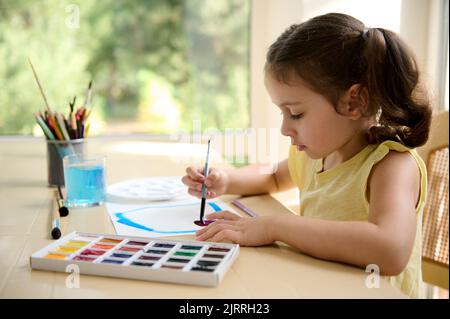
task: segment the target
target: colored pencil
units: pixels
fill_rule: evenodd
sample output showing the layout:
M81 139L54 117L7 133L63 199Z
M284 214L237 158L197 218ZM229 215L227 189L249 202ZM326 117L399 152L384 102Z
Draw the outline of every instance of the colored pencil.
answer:
M63 114L56 113L56 115L55 115L62 133L63 136L65 140L69 141L70 139L70 137L66 129L63 116L61 115Z
M46 137L50 140L55 140L55 137L51 131L47 126L46 124L40 116L36 112L35 116L38 124L42 129Z
M234 199L231 203L236 206L242 210L250 216L252 217L256 217L257 215L253 210L248 207L238 200L236 199Z
M84 135L86 139L88 136L90 127L90 123L89 122L86 126L85 131L85 135Z

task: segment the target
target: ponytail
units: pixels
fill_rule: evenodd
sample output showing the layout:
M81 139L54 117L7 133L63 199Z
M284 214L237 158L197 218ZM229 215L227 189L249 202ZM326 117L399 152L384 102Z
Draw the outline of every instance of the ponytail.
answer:
M370 98L370 108L377 113L377 126L371 127L368 133L369 143L373 144L388 140L394 140L412 148L425 144L428 138L431 119L431 109L425 94L418 88L419 74L416 62L411 52L401 39L393 32L380 28L368 29L364 36L366 44L363 54L367 62L367 72L366 85L368 89Z

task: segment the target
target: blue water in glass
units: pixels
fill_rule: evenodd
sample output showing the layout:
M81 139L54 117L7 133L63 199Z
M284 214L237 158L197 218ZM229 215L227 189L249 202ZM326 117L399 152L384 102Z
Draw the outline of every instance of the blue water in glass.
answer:
M70 206L91 206L101 204L105 201L106 194L105 185L104 165L95 165L83 166L77 165L75 166L70 166L65 169L65 181L67 192L67 199Z

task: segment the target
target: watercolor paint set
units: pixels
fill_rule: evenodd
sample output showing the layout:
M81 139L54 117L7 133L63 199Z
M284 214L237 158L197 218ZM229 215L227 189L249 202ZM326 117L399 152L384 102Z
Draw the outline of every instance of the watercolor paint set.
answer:
M94 275L153 281L157 281L208 286L217 286L221 281L239 253L239 245L235 244L149 238L74 232L63 237L31 255L30 260L32 269L66 272L69 265L78 265L80 274Z

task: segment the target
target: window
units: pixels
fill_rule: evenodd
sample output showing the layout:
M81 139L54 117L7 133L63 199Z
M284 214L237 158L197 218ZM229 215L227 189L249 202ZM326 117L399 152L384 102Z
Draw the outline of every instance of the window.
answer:
M69 102L77 95L76 107L83 103L88 82L93 79L91 134L105 135L127 133L169 134L183 130L188 132L192 130L192 121L200 120L203 128L214 128L220 130L227 128L247 128L249 124L249 35L250 1L234 0L220 1L198 0L82 1L74 5L69 1L0 1L0 84L0 134L42 134L32 114L45 108L27 60L28 55L32 60L52 109L67 114L69 110Z

